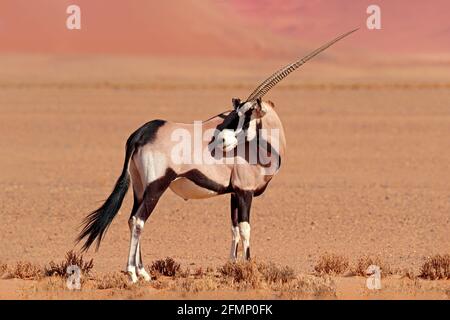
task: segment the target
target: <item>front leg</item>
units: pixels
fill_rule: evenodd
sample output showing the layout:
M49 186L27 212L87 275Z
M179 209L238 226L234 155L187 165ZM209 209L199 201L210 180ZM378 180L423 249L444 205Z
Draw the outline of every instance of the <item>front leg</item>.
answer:
M250 213L251 205L253 197L253 191L243 190L235 190L235 194L237 198L238 208L238 220L239 234L243 241L243 254L245 260L250 260Z
M231 230L232 238L231 242L230 259L234 263L237 259L238 246L240 241L240 234L238 224L238 202L237 198L235 194L231 194L231 199L230 203L231 207L231 225L232 223Z

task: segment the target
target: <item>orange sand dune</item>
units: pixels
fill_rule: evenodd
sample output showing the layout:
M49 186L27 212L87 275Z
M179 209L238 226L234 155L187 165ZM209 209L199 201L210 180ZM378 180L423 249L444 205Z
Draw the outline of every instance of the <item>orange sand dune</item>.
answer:
M83 53L108 53L182 56L261 57L279 57L297 55L300 49L312 47L356 26L362 26L361 30L343 47L346 52L361 52L370 56L388 54L444 54L450 52L450 23L446 17L450 4L447 0L435 0L432 5L423 1L391 1L381 0L377 1L382 10L382 30L370 31L365 28L366 7L373 2L368 0L358 1L317 0L313 1L289 0L281 2L272 0L260 1L253 0L245 1L172 1L168 2L136 0L131 2L112 0L76 0L82 11L82 29L69 31L65 26L67 6L74 1L24 0L3 0L0 4L0 52Z

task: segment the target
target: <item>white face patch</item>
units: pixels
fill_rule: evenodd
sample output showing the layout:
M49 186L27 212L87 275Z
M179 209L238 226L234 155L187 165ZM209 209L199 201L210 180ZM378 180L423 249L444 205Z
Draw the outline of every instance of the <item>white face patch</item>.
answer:
M251 108L252 108L254 103L252 102L248 102L246 103L237 110L238 115L239 117L243 117L247 111Z
M232 150L237 146L238 142L237 138L236 138L234 130L228 129L224 129L226 130L221 131L219 135L220 142L221 140L222 142L222 148L227 152Z
M252 116L250 122L249 121L249 126L247 130L246 135L247 141L251 141L252 140L256 137L257 133L256 124L256 120L252 114Z

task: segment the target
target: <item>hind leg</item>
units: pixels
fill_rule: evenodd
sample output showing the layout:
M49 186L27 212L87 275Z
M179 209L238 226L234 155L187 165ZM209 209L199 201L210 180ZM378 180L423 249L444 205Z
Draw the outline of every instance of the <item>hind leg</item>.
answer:
M131 161L129 169L133 186L133 200L134 200L132 209L128 223L130 231L130 242L129 257L131 256L134 250L133 235L133 218L136 214L142 202L144 192L141 180L139 174L135 165L133 161ZM126 267L126 271L130 275L132 282L137 282L137 277L138 271L136 267L134 267L128 262ZM138 259L141 259L140 254Z
M128 263L126 269L131 278L132 282L137 282L138 277L142 277L146 281L150 281L151 279L150 275L146 271L143 263L141 250L140 245L140 239L136 246L136 253L135 262L134 266ZM134 250L133 235L133 223L134 219L133 218L137 212L142 201L138 199L136 195L138 193L134 190L134 202L132 211L130 216L129 223L130 233L131 237L130 242L130 249L129 258L132 254L132 250Z
M139 206L135 214L130 217L129 223L131 234L130 248L127 269L133 282L137 282L137 274L141 275L145 278L145 274L150 278L143 266L142 258L140 248L140 239L145 223L153 211L162 195L176 176L174 172L168 169L164 176L149 183L144 192L142 201Z
M149 275L145 269L143 262L141 248L140 239L136 250L136 269L137 275L138 277L142 277L145 281L150 281L151 279L150 275Z

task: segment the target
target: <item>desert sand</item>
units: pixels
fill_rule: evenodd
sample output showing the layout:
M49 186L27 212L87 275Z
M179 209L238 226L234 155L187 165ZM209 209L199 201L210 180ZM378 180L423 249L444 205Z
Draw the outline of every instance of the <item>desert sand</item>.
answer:
M258 259L292 267L298 273L311 274L320 256L326 252L342 255L354 260L365 255L376 255L395 268L411 270L417 274L426 256L448 253L450 222L450 90L449 65L399 65L385 64L342 66L317 59L271 92L266 98L273 101L285 127L288 148L280 172L270 184L265 194L255 200L252 209L252 254ZM225 59L182 59L105 56L35 55L2 55L0 62L0 168L0 213L0 262L11 264L21 260L43 265L52 260L59 260L72 248L82 219L108 196L123 163L125 141L131 132L146 121L159 118L183 122L205 119L230 108L231 97L245 97L258 82L283 62L278 60L252 61ZM230 241L229 196L186 202L168 191L147 223L142 240L144 263L170 256L186 267L216 268L227 261ZM129 245L128 217L132 201L130 192L97 253L89 251L86 257L94 257L95 271L100 274L124 269ZM67 293L58 296L26 290L36 284L30 280L0 279L1 298L130 298L128 291L110 294L106 291ZM423 281L421 294L396 283L402 279L391 279L391 288L404 288L393 293L388 290L374 298L445 298L449 285L447 281L437 281L440 292L427 295L427 286L434 286L433 282ZM365 277L336 277L337 298L373 297L372 293L365 294ZM214 298L273 297L269 294L249 292L213 293L188 296ZM181 294L159 291L149 288L142 298L180 298Z

